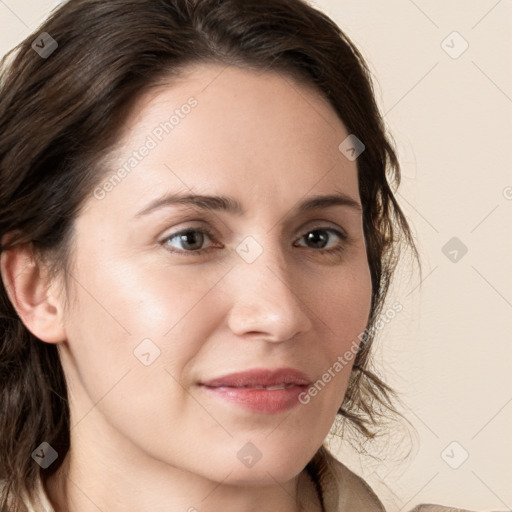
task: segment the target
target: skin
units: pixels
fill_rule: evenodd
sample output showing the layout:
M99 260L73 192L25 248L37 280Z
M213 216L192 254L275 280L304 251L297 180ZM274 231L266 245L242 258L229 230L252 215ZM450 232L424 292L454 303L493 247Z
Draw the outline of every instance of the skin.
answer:
M329 103L312 89L280 74L202 64L188 69L178 82L146 92L132 112L109 163L108 178L141 146L153 129L193 95L199 104L101 201L91 195L77 218L68 296L60 284L47 280L44 267L32 257L29 246L21 246L2 254L2 273L12 301L24 323L42 342L57 344L68 384L71 414L71 449L58 472L45 485L56 511L178 511L225 512L321 510L313 488L303 469L327 436L345 394L352 362L307 404L271 415L250 411L208 395L197 382L250 368L290 366L302 370L316 382L366 327L370 308L371 284L360 210L343 205L297 214L294 209L306 197L342 192L360 204L356 162L346 159L337 147L349 134ZM188 192L234 196L247 211L242 217L221 211L207 212L173 205L136 219L134 215L165 192ZM160 355L147 367L134 356L134 349L147 337L160 349ZM236 247L250 234L264 252L250 265L237 252ZM172 234L191 227L212 229L214 238L205 237L192 247ZM253 467L245 467L236 455L250 441L263 455ZM304 235L321 228L327 247L316 245ZM325 228L346 231L347 241ZM207 248L201 255L193 254L194 247ZM339 255L326 251L343 246Z

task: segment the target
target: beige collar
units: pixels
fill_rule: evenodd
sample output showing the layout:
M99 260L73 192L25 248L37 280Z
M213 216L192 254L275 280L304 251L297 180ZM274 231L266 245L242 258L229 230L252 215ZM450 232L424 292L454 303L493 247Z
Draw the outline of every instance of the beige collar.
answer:
M385 508L371 488L364 480L339 461L333 457L327 449L322 446L308 466L308 470L313 478L319 485L325 512L385 512Z

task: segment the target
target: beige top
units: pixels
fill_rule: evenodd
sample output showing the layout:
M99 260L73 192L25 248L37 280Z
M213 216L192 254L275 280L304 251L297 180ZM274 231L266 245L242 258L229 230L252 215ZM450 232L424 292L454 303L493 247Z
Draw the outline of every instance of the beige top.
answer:
M370 486L364 480L335 458L323 447L315 457L325 462L325 466L316 480L320 482L322 489L321 494L324 502L325 512L386 512L385 508ZM420 504L407 512L476 512L474 511L435 504Z
M336 459L325 450L321 450L321 468L317 468L317 474L312 476L312 480L320 485L321 489L320 493L322 497L325 512L386 512L381 502L371 488L365 481ZM56 512L53 508L40 478L37 481L35 502L31 502L25 495L26 512ZM433 504L420 504L407 512L474 512L469 510ZM4 482L0 480L0 495L1 497Z

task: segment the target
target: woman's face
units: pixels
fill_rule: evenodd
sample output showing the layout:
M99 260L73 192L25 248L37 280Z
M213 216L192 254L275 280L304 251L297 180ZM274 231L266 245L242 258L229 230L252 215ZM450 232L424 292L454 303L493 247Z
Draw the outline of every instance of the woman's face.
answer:
M72 445L110 464L142 468L161 463L214 480L239 484L261 485L290 480L302 470L326 437L344 397L353 361L345 356L366 326L370 308L371 284L363 234L356 161L345 157L338 147L350 135L327 102L310 89L283 76L212 65L194 66L173 85L152 90L138 104L124 128L121 142L109 162L110 168L78 217L70 281L73 303L63 318L67 339L59 348L70 390ZM202 385L208 381L248 370L273 370L285 368L299 370L311 383L320 382L312 393L296 385L285 389L255 389L262 377L255 375L252 381L231 379L229 387ZM150 209L153 202L172 194L232 197L232 202L204 201L197 204L164 202ZM313 207L311 197L338 195L341 200ZM278 374L279 383L298 384L293 375ZM189 229L189 235L175 235Z

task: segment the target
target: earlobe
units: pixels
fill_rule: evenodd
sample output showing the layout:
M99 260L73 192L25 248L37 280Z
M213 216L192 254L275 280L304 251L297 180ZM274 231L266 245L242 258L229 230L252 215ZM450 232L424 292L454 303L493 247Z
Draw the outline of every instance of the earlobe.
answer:
M62 307L58 297L51 292L51 283L47 280L45 269L33 254L30 244L18 244L10 249L3 251L0 257L1 276L9 298L23 323L32 334L41 340L50 343L57 343L65 341L66 337L62 317Z

